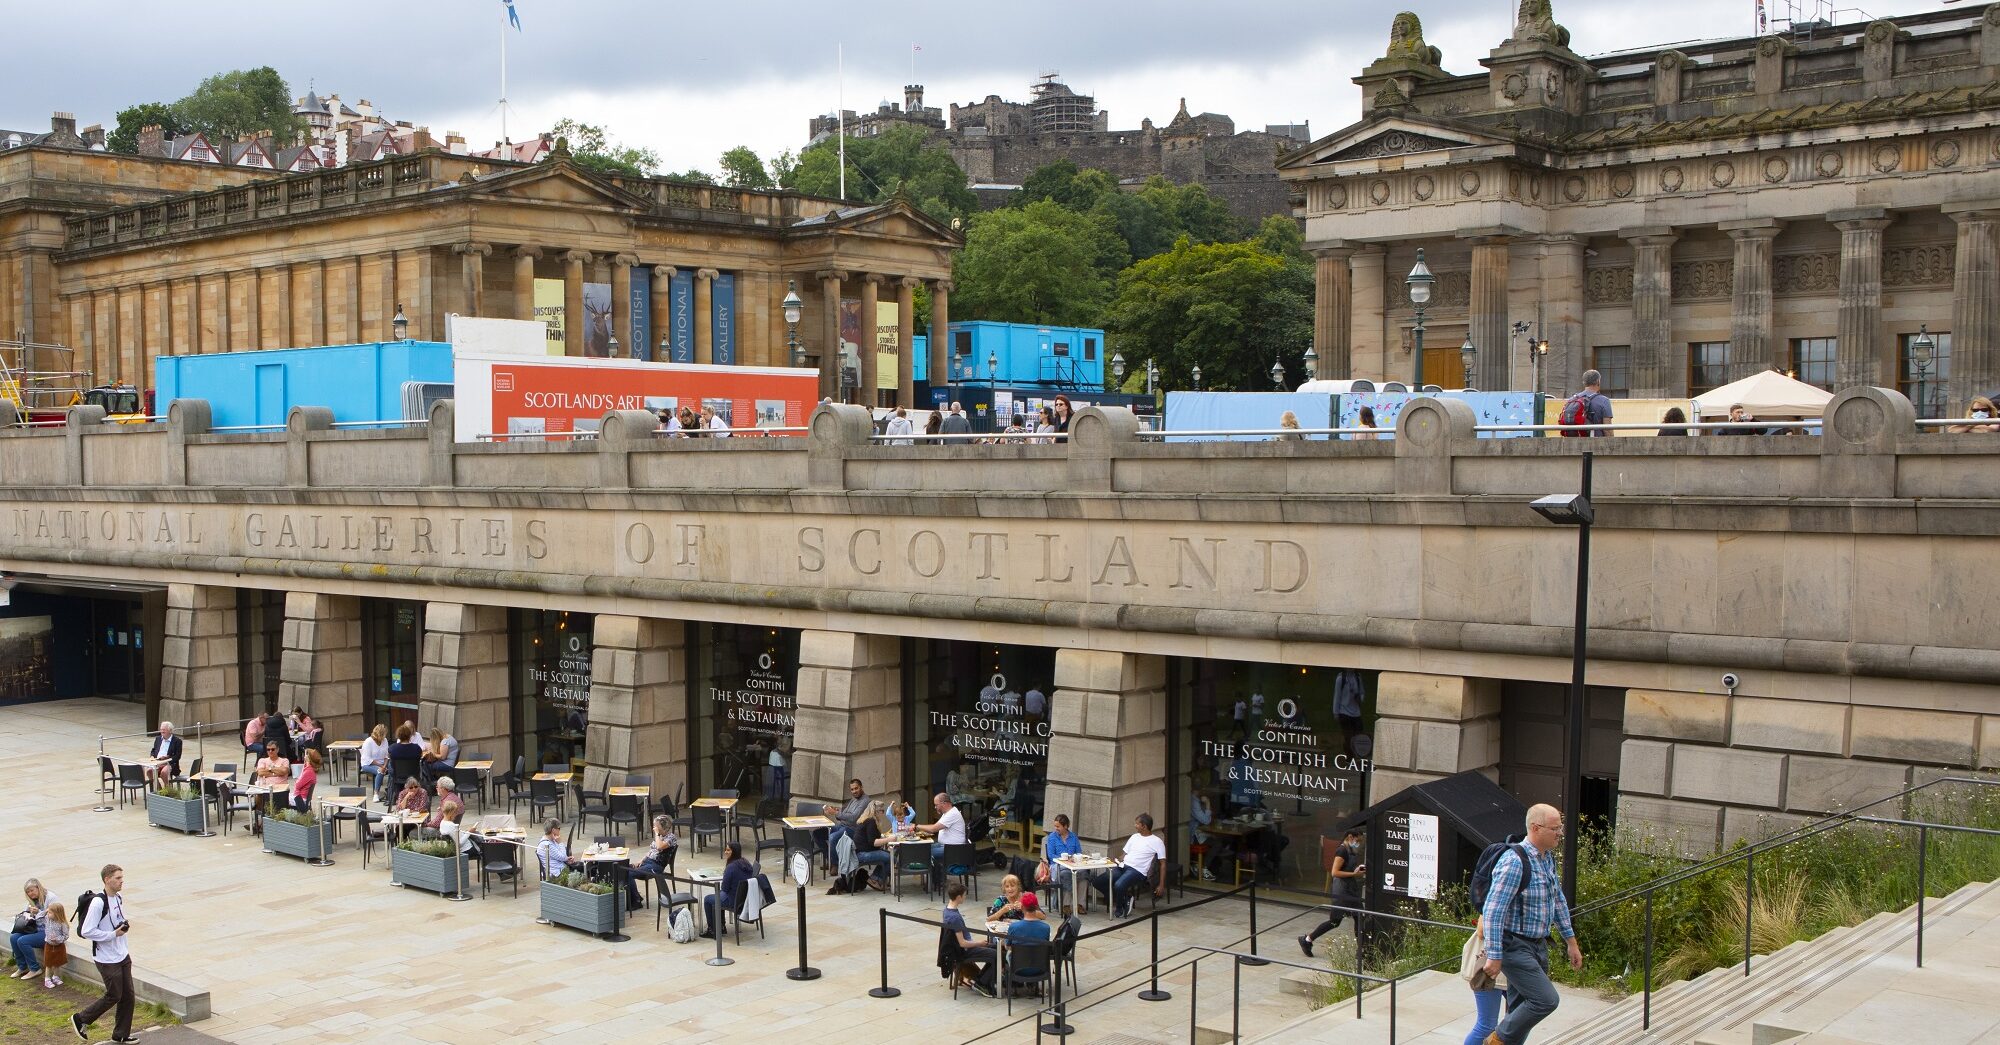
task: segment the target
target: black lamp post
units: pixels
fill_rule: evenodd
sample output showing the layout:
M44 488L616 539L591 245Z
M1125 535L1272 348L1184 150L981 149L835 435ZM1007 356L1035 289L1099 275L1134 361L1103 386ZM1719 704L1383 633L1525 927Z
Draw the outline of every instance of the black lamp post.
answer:
M1315 349L1309 345L1303 356L1303 361L1305 372L1306 380L1316 380L1321 377L1317 368L1319 357Z
M408 340L409 321L403 310L403 305L399 302L396 307L396 311L392 319L392 335L394 340Z
M1580 821L1586 697L1585 674L1591 528L1594 521L1594 507L1591 501L1593 453L1585 450L1582 455L1581 492L1573 495L1555 494L1533 500L1529 507L1552 523L1578 527L1579 538L1576 569L1576 588L1573 624L1573 661L1568 713L1567 763L1563 805L1566 824L1562 873L1564 891L1572 903L1576 902L1577 838L1582 826Z
M997 352L990 350L987 358L987 362L989 374L989 389L997 387L997 367L998 363Z
M781 303L784 318L788 326L788 336L787 343L791 364L794 368L803 366L804 356L803 348L798 339L797 328L802 312L802 300L796 291L795 281L788 280L787 293Z
M1420 247L1417 251L1415 264L1406 279L1408 295L1414 311L1414 378L1412 392L1421 393L1424 385L1424 366L1423 349L1425 314L1435 283L1435 278L1425 261L1424 249Z
M1192 367L1191 373L1194 390L1198 392L1202 390L1202 371L1198 364Z
M1155 393L1155 385L1158 374L1157 368L1154 360L1149 358L1146 364L1147 386L1147 394L1150 396Z
M1121 353L1115 353L1110 360L1116 388L1121 392L1124 377L1126 372L1126 364Z
M1549 350L1549 341L1545 338L1530 342L1530 355L1532 367L1531 378L1537 406L1536 423L1539 423L1540 398L1542 393L1542 373L1545 366L1545 358Z
M1922 324L1917 336L1911 343L1912 363L1917 373L1918 401L1921 409L1930 405L1926 378L1927 372L1934 359L1935 341L1928 333L1927 324Z
M1269 372L1270 376L1278 390L1283 391L1286 371L1282 364L1281 360L1275 360Z
M1464 375L1463 387L1468 390L1472 389L1474 381L1474 370L1477 360L1477 349L1468 335L1460 347L1460 352Z

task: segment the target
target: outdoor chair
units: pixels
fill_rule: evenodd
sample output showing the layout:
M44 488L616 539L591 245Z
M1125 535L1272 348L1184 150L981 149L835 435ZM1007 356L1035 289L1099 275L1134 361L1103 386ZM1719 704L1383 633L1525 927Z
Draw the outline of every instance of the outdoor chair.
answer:
M233 825L236 813L241 812L255 816L255 802L253 796L241 790L234 780L223 783L222 794L226 799L221 809L224 821L225 835Z
M1052 942L1052 959L1059 973L1066 968L1072 995L1076 988L1076 942L1082 930L1080 918L1073 914L1064 918L1055 931Z
M331 816L333 841L337 843L339 839L340 823L345 822L357 822L358 807L337 807ZM338 797L363 797L366 793L365 788L358 786L342 786L335 789Z
M696 806L692 810L691 834L695 842L697 853L704 849L703 839L711 836L720 842L724 829L722 809L710 806Z
M895 897L900 901L900 883L904 876L917 876L925 882L927 896L930 892L933 864L929 842L908 842L896 845L892 849L892 881Z
M610 809L607 796L604 791L587 789L573 777L570 786L578 805L578 819L575 826L587 831L589 820L594 816L609 821ZM573 827L572 838L576 834Z
M941 888L945 878L958 878L975 900L979 899L977 886L978 882L977 849L972 842L962 844L946 845L939 856L938 862L937 885Z
M616 830L620 824L631 823L635 835L644 835L642 828L644 817L643 800L641 796L631 795L610 796L605 820L608 830Z
M235 765L218 764L214 767L213 772L228 774L224 779L197 779L202 798L214 808L214 822L223 819L224 799L227 793L227 783L234 780Z
M128 763L118 763L117 768L117 783L120 806L125 804L129 801L143 802L138 793L147 789L144 766Z
M1004 975L1000 981L1000 986L1007 999L1007 1011L1010 1016L1015 987L1033 987L1039 997L1052 980L1053 968L1052 945L1047 943L1019 943L1006 946L1002 954Z
M626 872L632 881L645 883L648 898L657 904L668 896L677 857L677 847L668 851L665 863L658 871L649 872L640 870L636 864Z
M514 895L518 897L520 874L517 847L510 843L490 840L479 840L478 845L479 867L482 897L490 892L489 876L500 875L512 882Z
M525 800L526 795L525 772L525 755L517 755L512 769L503 773L491 775L488 782L493 798L497 802L503 798L503 788L509 801L509 813L514 809L514 796L518 794L521 800Z
M755 926L760 938L766 938L763 914L767 908L764 898L764 892L769 886L768 878L760 873L756 878L743 883L743 895L735 905L731 920L733 924L736 944L741 944L743 926L747 923Z
M99 794L115 792L118 774L114 764L109 756L99 754L98 761L100 776L100 782L98 790Z
M427 779L421 771L421 759L395 758L390 760L390 778L387 790L392 796L402 789L406 781L414 777L422 783Z
M457 792L462 796L469 794L476 795L481 813L486 812L486 782L490 775L487 771L471 768L456 767L448 773L453 777ZM491 755L484 753L472 753L461 756L460 761L491 761Z
M672 873L670 860L669 868L665 869L657 882L658 888L655 900L656 918L656 932L661 931L666 914L672 909L685 906L693 911L697 906L696 897L690 892L673 890L673 886L678 880ZM696 911L694 917L699 921L699 915Z
M782 829L778 837L767 837L767 824L762 818L752 818L748 823L753 836L754 844L753 859L760 863L764 852L785 852L787 843Z
M623 786L632 787L644 787L650 789L652 785L652 775L648 773L626 773Z
M814 858L816 847L813 831L809 829L788 827L783 830L784 866L789 868L795 852L806 855L808 867L808 886L815 881L814 866L817 862Z
M539 822L543 819L544 810L555 810L557 819L562 819L563 797L559 786L555 781L543 780L529 780L529 799L532 818Z

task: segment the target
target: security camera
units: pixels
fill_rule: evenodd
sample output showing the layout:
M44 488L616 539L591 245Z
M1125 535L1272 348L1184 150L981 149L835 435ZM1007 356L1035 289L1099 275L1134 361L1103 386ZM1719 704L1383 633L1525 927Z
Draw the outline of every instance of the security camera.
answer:
M1721 676L1721 685L1733 695L1733 691L1739 686L1740 680L1736 673L1725 673Z

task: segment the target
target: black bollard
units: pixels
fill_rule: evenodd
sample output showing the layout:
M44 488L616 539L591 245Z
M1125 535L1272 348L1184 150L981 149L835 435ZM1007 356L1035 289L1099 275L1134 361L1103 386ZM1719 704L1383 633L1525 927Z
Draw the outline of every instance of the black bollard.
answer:
M888 984L887 932L886 928L887 918L886 908L878 908L880 939L880 985L868 992L871 997L881 999L900 997L900 990Z
M797 968L787 970L786 975L788 979L799 981L815 980L822 974L819 969L808 966L808 952L805 885L801 884L798 888L798 918L799 964Z
M1159 947L1159 935L1158 931L1159 917L1156 909L1149 916L1151 934L1150 983L1149 988L1136 994L1140 1000L1151 1002L1170 1000L1171 994L1160 989L1158 977Z

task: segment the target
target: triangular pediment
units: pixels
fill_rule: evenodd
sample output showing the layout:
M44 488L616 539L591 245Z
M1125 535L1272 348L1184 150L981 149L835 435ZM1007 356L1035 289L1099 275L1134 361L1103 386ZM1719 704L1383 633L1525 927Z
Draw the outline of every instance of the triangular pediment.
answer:
M814 229L829 230L902 239L913 239L957 244L962 241L961 235L903 199L897 198L879 204L845 207L828 214L794 224L791 229L797 232L807 232Z
M1369 118L1327 136L1281 159L1280 169L1302 169L1322 164L1361 160L1372 160L1428 153L1444 153L1455 149L1511 145L1508 139L1458 126L1449 126L1423 118L1397 114Z
M485 195L574 206L606 206L635 211L651 210L651 201L627 192L566 161L550 160L530 167L489 176L476 182L476 191Z

